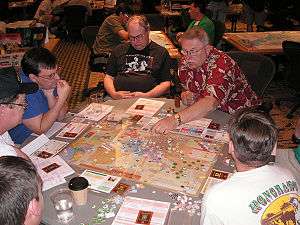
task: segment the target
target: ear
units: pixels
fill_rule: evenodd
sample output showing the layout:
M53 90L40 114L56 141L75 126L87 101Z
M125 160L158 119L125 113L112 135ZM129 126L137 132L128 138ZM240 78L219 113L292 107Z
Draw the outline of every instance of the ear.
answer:
M37 76L33 74L29 74L29 78L32 79L30 80L36 83L38 83Z
M234 159L235 157L234 158L235 155L234 150L234 146L232 141L231 140L230 138L229 140L229 145L228 152Z
M277 141L276 144L275 144L273 149L271 155L276 156L277 146Z
M42 213L42 211L39 201L36 199L32 199L29 204L27 212L27 216L31 216L40 217Z

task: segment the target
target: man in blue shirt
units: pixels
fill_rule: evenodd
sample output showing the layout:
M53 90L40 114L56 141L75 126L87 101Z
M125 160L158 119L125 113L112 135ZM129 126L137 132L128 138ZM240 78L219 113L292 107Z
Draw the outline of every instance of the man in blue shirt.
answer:
M63 119L68 109L67 102L71 89L67 82L65 80L61 80L58 74L58 69L55 56L48 50L44 48L34 48L26 52L21 62L22 70L21 76L22 82L27 83L33 82L39 85L39 90L35 93L26 95L28 106L24 113L22 124L10 130L9 132L14 142L21 145L27 137L32 133L41 134L48 131L55 121Z

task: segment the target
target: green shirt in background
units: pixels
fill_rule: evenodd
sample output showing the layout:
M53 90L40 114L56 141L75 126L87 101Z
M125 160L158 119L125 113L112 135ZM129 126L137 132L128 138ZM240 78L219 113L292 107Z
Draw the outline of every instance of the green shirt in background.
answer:
M200 21L196 21L194 20L189 24L188 29L189 29L195 26L198 26L204 29L206 32L209 38L211 44L213 45L214 41L215 34L215 30L214 23L206 16L204 16Z

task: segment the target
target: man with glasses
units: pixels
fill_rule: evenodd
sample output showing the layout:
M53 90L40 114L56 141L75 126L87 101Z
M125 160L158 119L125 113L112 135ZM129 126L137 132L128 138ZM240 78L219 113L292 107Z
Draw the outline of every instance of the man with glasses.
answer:
M139 97L158 97L167 93L170 87L170 57L166 49L165 49L149 39L150 27L147 19L143 16L136 16L136 15L129 18L127 25L127 27L129 38L129 43L125 43L118 46L114 49L109 59L107 67L106 75L104 79L104 86L109 95L114 99L121 99Z
M57 65L55 56L48 50L44 48L33 48L26 52L21 62L22 71L21 78L22 82L27 83L37 83L40 89L35 93L26 95L28 106L24 113L22 124L13 129L9 132L15 143L20 144L32 133L42 134L50 129L55 121L63 119L68 109L67 100L69 96L71 89L68 83L60 78L58 73L59 69Z
M24 154L14 146L14 143L11 138L7 131L12 128L13 128L22 122L22 117L25 109L27 105L25 98L25 94L33 93L38 90L37 84L33 83L21 83L20 80L15 71L13 67L9 67L0 69L0 156L11 155L16 156L20 156L24 157Z
M231 59L228 55L210 45L206 32L202 28L194 27L185 32L181 38L182 52L183 56L179 66L179 77L184 89L181 95L182 102L188 107L175 115L166 118L158 122L153 128L155 132L162 133L168 132L181 124L200 118L217 109L229 113L233 113L238 109L254 106L259 104L260 100L248 83L244 75L238 66L236 62Z

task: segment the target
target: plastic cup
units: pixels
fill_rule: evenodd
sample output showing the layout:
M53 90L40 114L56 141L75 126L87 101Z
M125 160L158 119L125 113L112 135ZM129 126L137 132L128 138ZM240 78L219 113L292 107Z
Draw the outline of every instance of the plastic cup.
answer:
M87 179L83 177L73 177L69 182L68 186L72 193L73 197L74 200L77 205L85 205L87 202L87 198L88 188L89 184Z
M50 198L52 201L57 214L58 220L60 223L67 223L72 220L74 215L73 210L73 199L70 190L66 189L60 189L52 194L50 197Z

